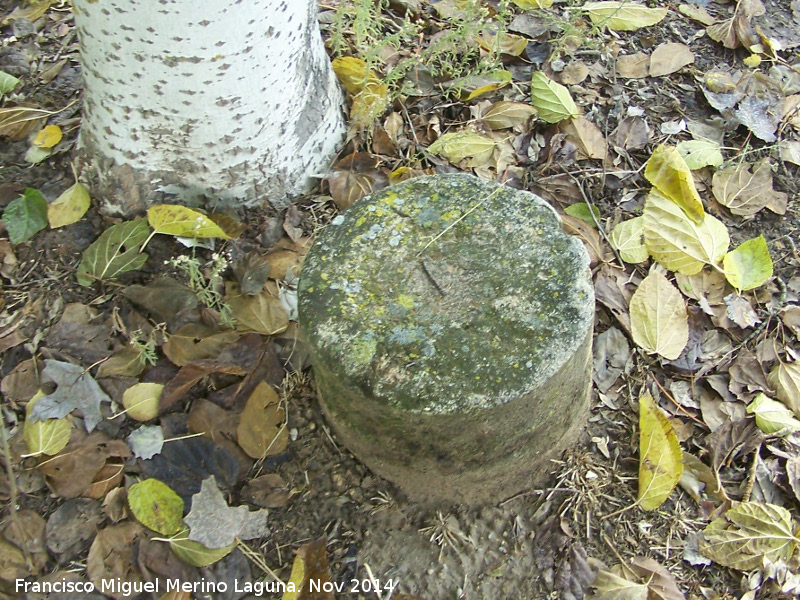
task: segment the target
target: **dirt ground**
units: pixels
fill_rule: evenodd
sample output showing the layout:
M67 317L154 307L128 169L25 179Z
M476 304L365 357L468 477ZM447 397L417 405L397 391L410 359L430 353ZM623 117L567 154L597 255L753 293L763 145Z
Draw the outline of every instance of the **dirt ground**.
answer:
M246 504L245 482L266 473L277 473L285 483L285 499L269 511L270 536L247 543L282 581L289 579L295 549L324 535L333 582L373 579L400 592L428 599L587 599L597 570L638 556L652 558L668 570L687 599L708 600L742 599L749 588L747 574L713 564L691 564L686 559L712 512L707 499L698 502L680 486L655 512L635 508L614 514L636 501L638 465L638 395L655 377L662 385L694 378L691 372L635 349L629 354L611 391L593 393L591 415L584 435L561 460L553 462L549 479L525 493L481 507L411 504L396 487L372 474L335 440L315 398L313 370L284 359L274 382L288 406L289 441L286 450L256 466L246 462L245 474L231 485L227 498L233 504ZM703 27L673 11L663 23L629 34L612 36L600 46L577 51L566 59L583 59L592 73L577 93L599 129L609 136L627 114L643 114L652 126L645 145L616 154L616 163L570 160L553 149L524 162L512 184L536 191L563 208L588 196L609 224L640 210L647 183L639 174L653 147L671 137L659 125L687 120L710 121L720 118L699 89L698 81L708 70L740 63L746 52L728 49L704 36L694 35ZM136 308L120 293L123 286L149 283L159 275L176 272L163 262L186 250L165 235L153 239L147 266L123 276L116 285L80 287L73 277L83 251L113 222L92 207L85 218L67 228L43 231L14 248L17 264L12 278L3 273L1 326L9 328L25 315L24 341L5 348L0 375L5 378L27 359L75 356L76 349L53 341L52 330L70 302L91 305L104 318L135 319ZM69 163L80 123L81 86L77 44L68 5L55 3L43 20L0 27L0 70L25 80L24 94L17 99L60 113L48 122L62 126L66 136L51 157L33 166L24 161L30 140L0 137L0 207L6 206L26 188L37 188L50 202L74 182ZM727 225L733 246L763 233L772 251L776 276L797 285L800 217L798 166L788 161L773 160L773 189L788 194L788 208L782 216L764 209L750 219L737 218L712 201L710 210ZM650 51L664 42L689 44L694 54L693 64L668 77L627 79L611 74L610 44L627 53ZM65 502L47 487L32 458L20 463L18 509L31 509L46 520ZM216 372L179 401L163 425L177 435L184 431L191 407L205 397L228 409L224 390L237 380ZM441 131L471 118L469 103L431 96L409 100L403 107L416 120L437 117ZM243 244L269 251L287 216L267 207L238 215L248 226ZM325 183L317 193L299 201L299 230L313 235L340 211ZM204 578L264 579L266 573L236 550L227 558L201 571ZM766 3L770 31L799 46L796 3L773 0ZM706 454L708 428L698 407L675 410L685 425L681 437L686 450ZM66 561L50 548L35 576L68 572L85 579L89 539ZM752 475L751 457L734 454L722 474L728 487L741 495ZM776 154L741 126L726 137L729 155L746 148L754 159ZM742 329L728 334L739 352L754 352L775 329L771 323L750 340ZM25 414L24 405L4 396L2 408L7 430L18 434ZM292 355L293 341L265 336L262 351L280 360ZM168 381L178 370L162 354L147 380ZM116 421L100 427L111 439L125 439L136 423ZM596 336L617 323L613 310L598 302ZM795 516L800 506L785 478L775 480L787 507ZM139 459L126 459L124 483L129 485L145 473ZM400 152L365 171L386 173L404 163ZM413 166L447 172L455 169L445 161L432 158ZM342 593L338 598L390 598L389 587L375 593ZM764 584L747 599L786 597ZM232 599L246 596L229 593L195 594L196 598ZM523 59L508 62L520 72L540 68ZM710 13L729 14L730 5L706 3ZM778 292L773 285L756 306L767 321L766 295ZM45 82L41 72L64 60L54 77ZM558 132L537 124L536 134L551 140ZM10 13L18 2L0 0L0 16ZM780 139L795 140L797 131L788 127L779 130ZM2 479L0 498L9 499L8 479ZM368 142L342 150L371 152ZM796 302L800 289L789 288L787 302ZM787 334L786 344L798 351L798 339ZM782 54L790 63L795 51L791 44ZM641 267L628 272L641 278L648 271ZM0 597L23 597L5 588ZM650 599L675 597L651 591ZM711 198L708 179L702 197Z

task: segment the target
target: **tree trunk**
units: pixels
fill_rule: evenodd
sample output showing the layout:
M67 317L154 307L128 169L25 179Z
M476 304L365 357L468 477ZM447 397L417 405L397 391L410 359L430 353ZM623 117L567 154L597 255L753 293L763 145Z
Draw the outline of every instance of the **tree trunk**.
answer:
M325 172L344 136L343 97L323 46L316 19L316 0L74 0L75 19L80 38L85 88L83 122L79 140L78 161L82 176L109 214L130 215L158 202L180 203L196 206L221 204L252 205L266 201L281 208L312 185L314 176Z

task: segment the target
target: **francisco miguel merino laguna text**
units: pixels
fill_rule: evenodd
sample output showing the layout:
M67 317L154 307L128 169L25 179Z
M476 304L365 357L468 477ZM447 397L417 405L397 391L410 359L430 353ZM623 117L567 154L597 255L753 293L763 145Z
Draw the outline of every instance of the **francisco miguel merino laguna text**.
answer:
M62 580L43 582L30 582L23 579L15 579L16 592L47 593L90 593L96 591L103 593L118 594L124 597L135 596L142 593L160 593L160 581L148 582L136 581L131 583L120 579L102 579L98 587L93 582ZM226 593L230 586L234 592L249 593L258 596L275 593L296 592L295 582L255 582L234 580L232 586L225 582L203 580L192 582L182 582L176 579L167 579L164 592L179 591L190 593Z

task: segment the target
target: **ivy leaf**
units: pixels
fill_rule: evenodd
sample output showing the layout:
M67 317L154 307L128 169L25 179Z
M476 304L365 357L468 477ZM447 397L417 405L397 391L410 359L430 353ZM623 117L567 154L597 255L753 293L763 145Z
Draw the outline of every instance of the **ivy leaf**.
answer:
M745 502L728 510L725 514L711 522L703 532L700 542L700 553L721 565L747 571L761 567L765 558L774 563L788 560L793 554L799 540L794 536L795 526L790 512L784 508L773 504L761 502Z
M182 522L184 503L180 496L164 483L157 479L150 478L131 485L128 491L128 503L135 518L144 526L163 535L171 536L179 532L184 526Z
M588 14L593 25L603 26L616 31L632 31L659 23L667 15L667 8L649 8L643 5L625 0L611 1L587 2L582 7Z
M640 454L638 504L644 510L655 510L665 501L677 484L683 472L682 452L676 435L666 416L662 413L649 393L645 392L639 399L640 417Z
M141 247L149 235L149 229L144 218L139 218L134 220L120 223L109 228L84 252L77 274L78 283L83 286L90 286L96 279L111 280L128 271L142 268L149 255L140 252Z
M657 271L652 271L641 283L631 298L630 305L631 331L634 342L649 353L656 353L671 361L677 359L688 342L689 331L687 310L682 295L667 279L664 275Z
M659 145L653 152L646 164L644 176L660 192L679 206L691 220L697 223L701 223L705 214L702 202L696 189L691 171L679 152L673 147L665 145Z
M531 79L531 103L536 108L541 119L549 123L556 123L572 117L578 116L579 111L568 90L565 86L553 81L540 71L535 71Z
M705 265L717 265L728 250L729 236L726 227L716 218L707 213L701 223L695 223L689 219L681 208L654 188L648 195L643 213L645 243L649 253L656 261L667 269L687 275L693 275L701 271Z
M615 226L610 235L610 241L613 247L619 252L620 256L625 262L632 263L641 263L648 259L648 252L644 242L644 221L643 217L636 217L631 219L624 221Z
M16 245L28 240L34 235L47 227L47 201L37 189L27 188L21 197L11 201L4 210L2 218L8 232L9 238L12 244Z
M747 241L725 255L723 259L724 274L729 283L739 291L744 291L754 289L766 283L773 276L773 265L765 238L761 234L760 236Z

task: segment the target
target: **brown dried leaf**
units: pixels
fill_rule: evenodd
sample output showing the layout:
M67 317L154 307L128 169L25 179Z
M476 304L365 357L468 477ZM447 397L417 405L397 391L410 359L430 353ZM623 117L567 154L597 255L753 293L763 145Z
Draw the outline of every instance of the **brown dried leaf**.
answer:
M278 454L286 449L288 442L288 431L285 421L286 417L284 409L277 394L268 383L262 381L251 394L240 417L239 424L237 428L237 441L242 448L251 458L260 459L270 455Z
M684 44L676 43L665 43L657 47L653 52L650 59L649 74L652 77L658 77L671 74L694 62L694 56L689 47Z
M626 78L643 78L649 76L649 68L651 57L647 54L640 52L632 55L622 55L617 58L616 65L617 74L621 77Z
M182 367L193 361L201 359L215 358L227 346L241 337L241 333L231 330L221 330L198 323L188 323L173 334L163 346L163 350L167 357L176 365Z
M714 196L719 203L729 208L733 214L744 216L752 216L764 208L771 202L786 202L786 194L782 192L777 192L773 189L771 163L767 157L754 164L752 173L748 164L733 165L715 173L712 180L712 191Z
M133 521L127 521L116 525L109 526L99 532L95 538L89 551L86 568L88 576L98 589L105 589L107 594L116 600L126 600L130 596L123 593L124 589L119 586L115 586L115 592L101 586L111 580L123 581L132 585L141 584L142 577L135 565L136 561L136 540L144 535L145 531L143 526Z
M578 147L578 159L594 159L605 160L607 153L607 148L604 134L594 123L583 117L576 117L560 123L560 128L567 136Z

